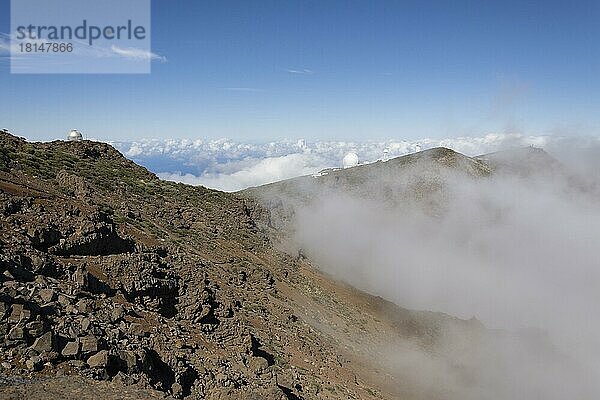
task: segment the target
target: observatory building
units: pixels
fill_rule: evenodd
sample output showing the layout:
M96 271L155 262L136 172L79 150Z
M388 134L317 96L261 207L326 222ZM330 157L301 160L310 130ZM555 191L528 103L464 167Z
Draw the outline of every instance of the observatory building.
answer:
M73 129L75 130L72 130L68 133L67 138L68 141L79 141L83 140L83 136L80 131Z
M384 162L389 160L389 156L390 150L387 146L383 151L383 154L382 161L384 161Z
M348 152L344 157L342 161L343 167L344 168L348 168L356 166L359 164L359 159L357 154L353 152Z

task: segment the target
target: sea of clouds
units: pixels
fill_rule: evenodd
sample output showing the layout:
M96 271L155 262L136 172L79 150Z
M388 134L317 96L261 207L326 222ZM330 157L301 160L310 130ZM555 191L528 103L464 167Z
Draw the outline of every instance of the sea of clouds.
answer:
M581 161L586 165L595 160L600 148L600 138L584 137L511 134L489 134L479 137L464 137L436 139L369 141L323 141L285 140L260 143L242 142L225 139L210 140L170 139L145 139L128 142L113 142L112 144L129 158L153 171L164 179L228 191L234 191L299 176L313 174L327 168L342 167L344 158L350 153L357 154L359 163L367 163L387 158L391 158L438 146L444 146L467 155L473 156L519 146L532 146L541 147L552 154L560 154L561 161L571 163L576 168Z

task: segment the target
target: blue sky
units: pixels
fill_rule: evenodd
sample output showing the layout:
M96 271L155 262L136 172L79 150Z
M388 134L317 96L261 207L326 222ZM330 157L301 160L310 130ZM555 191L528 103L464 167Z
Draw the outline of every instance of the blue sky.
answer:
M80 128L87 136L108 140L128 140L146 137L203 138L229 137L237 140L260 141L290 138L349 140L407 139L480 135L492 132L550 133L600 135L600 1L563 2L545 1L453 1L259 1L159 1L153 1L152 33L153 51L169 61L153 63L151 75L10 75L8 61L0 60L0 125L31 139L61 138L69 128ZM0 0L0 32L9 32L9 0Z

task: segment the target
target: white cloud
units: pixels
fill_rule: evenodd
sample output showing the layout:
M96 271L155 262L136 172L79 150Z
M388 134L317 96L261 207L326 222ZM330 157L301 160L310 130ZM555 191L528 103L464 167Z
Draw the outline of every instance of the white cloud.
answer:
M260 160L252 160L250 165L246 167L241 166L244 162L237 164L240 169L232 173L224 172L208 172L199 177L191 174L171 173L159 173L158 175L163 179L192 184L216 188L227 191L235 191L250 187L278 181L312 173L315 168L314 159L304 154L297 153L278 157L271 157ZM247 162L250 160L243 160Z

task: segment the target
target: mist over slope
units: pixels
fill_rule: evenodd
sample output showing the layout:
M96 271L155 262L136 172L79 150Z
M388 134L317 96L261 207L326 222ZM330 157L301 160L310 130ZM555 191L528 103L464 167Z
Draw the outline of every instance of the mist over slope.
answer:
M594 398L599 394L600 360L598 330L600 322L596 307L600 298L600 263L597 251L600 246L600 198L596 190L597 170L580 163L576 174L541 149L525 148L517 150L470 158L446 149L434 149L382 163L328 172L319 177L306 177L248 190L247 194L261 199L272 211L272 226L288 228L288 236L282 239L286 247L299 251L332 275L362 289L404 306L445 312L465 318L476 317L489 327L508 331L510 339L489 342L455 354L459 363L476 372L469 384L460 385L455 376L437 369L444 386L458 398L499 399L524 398ZM401 355L391 361L403 364Z

